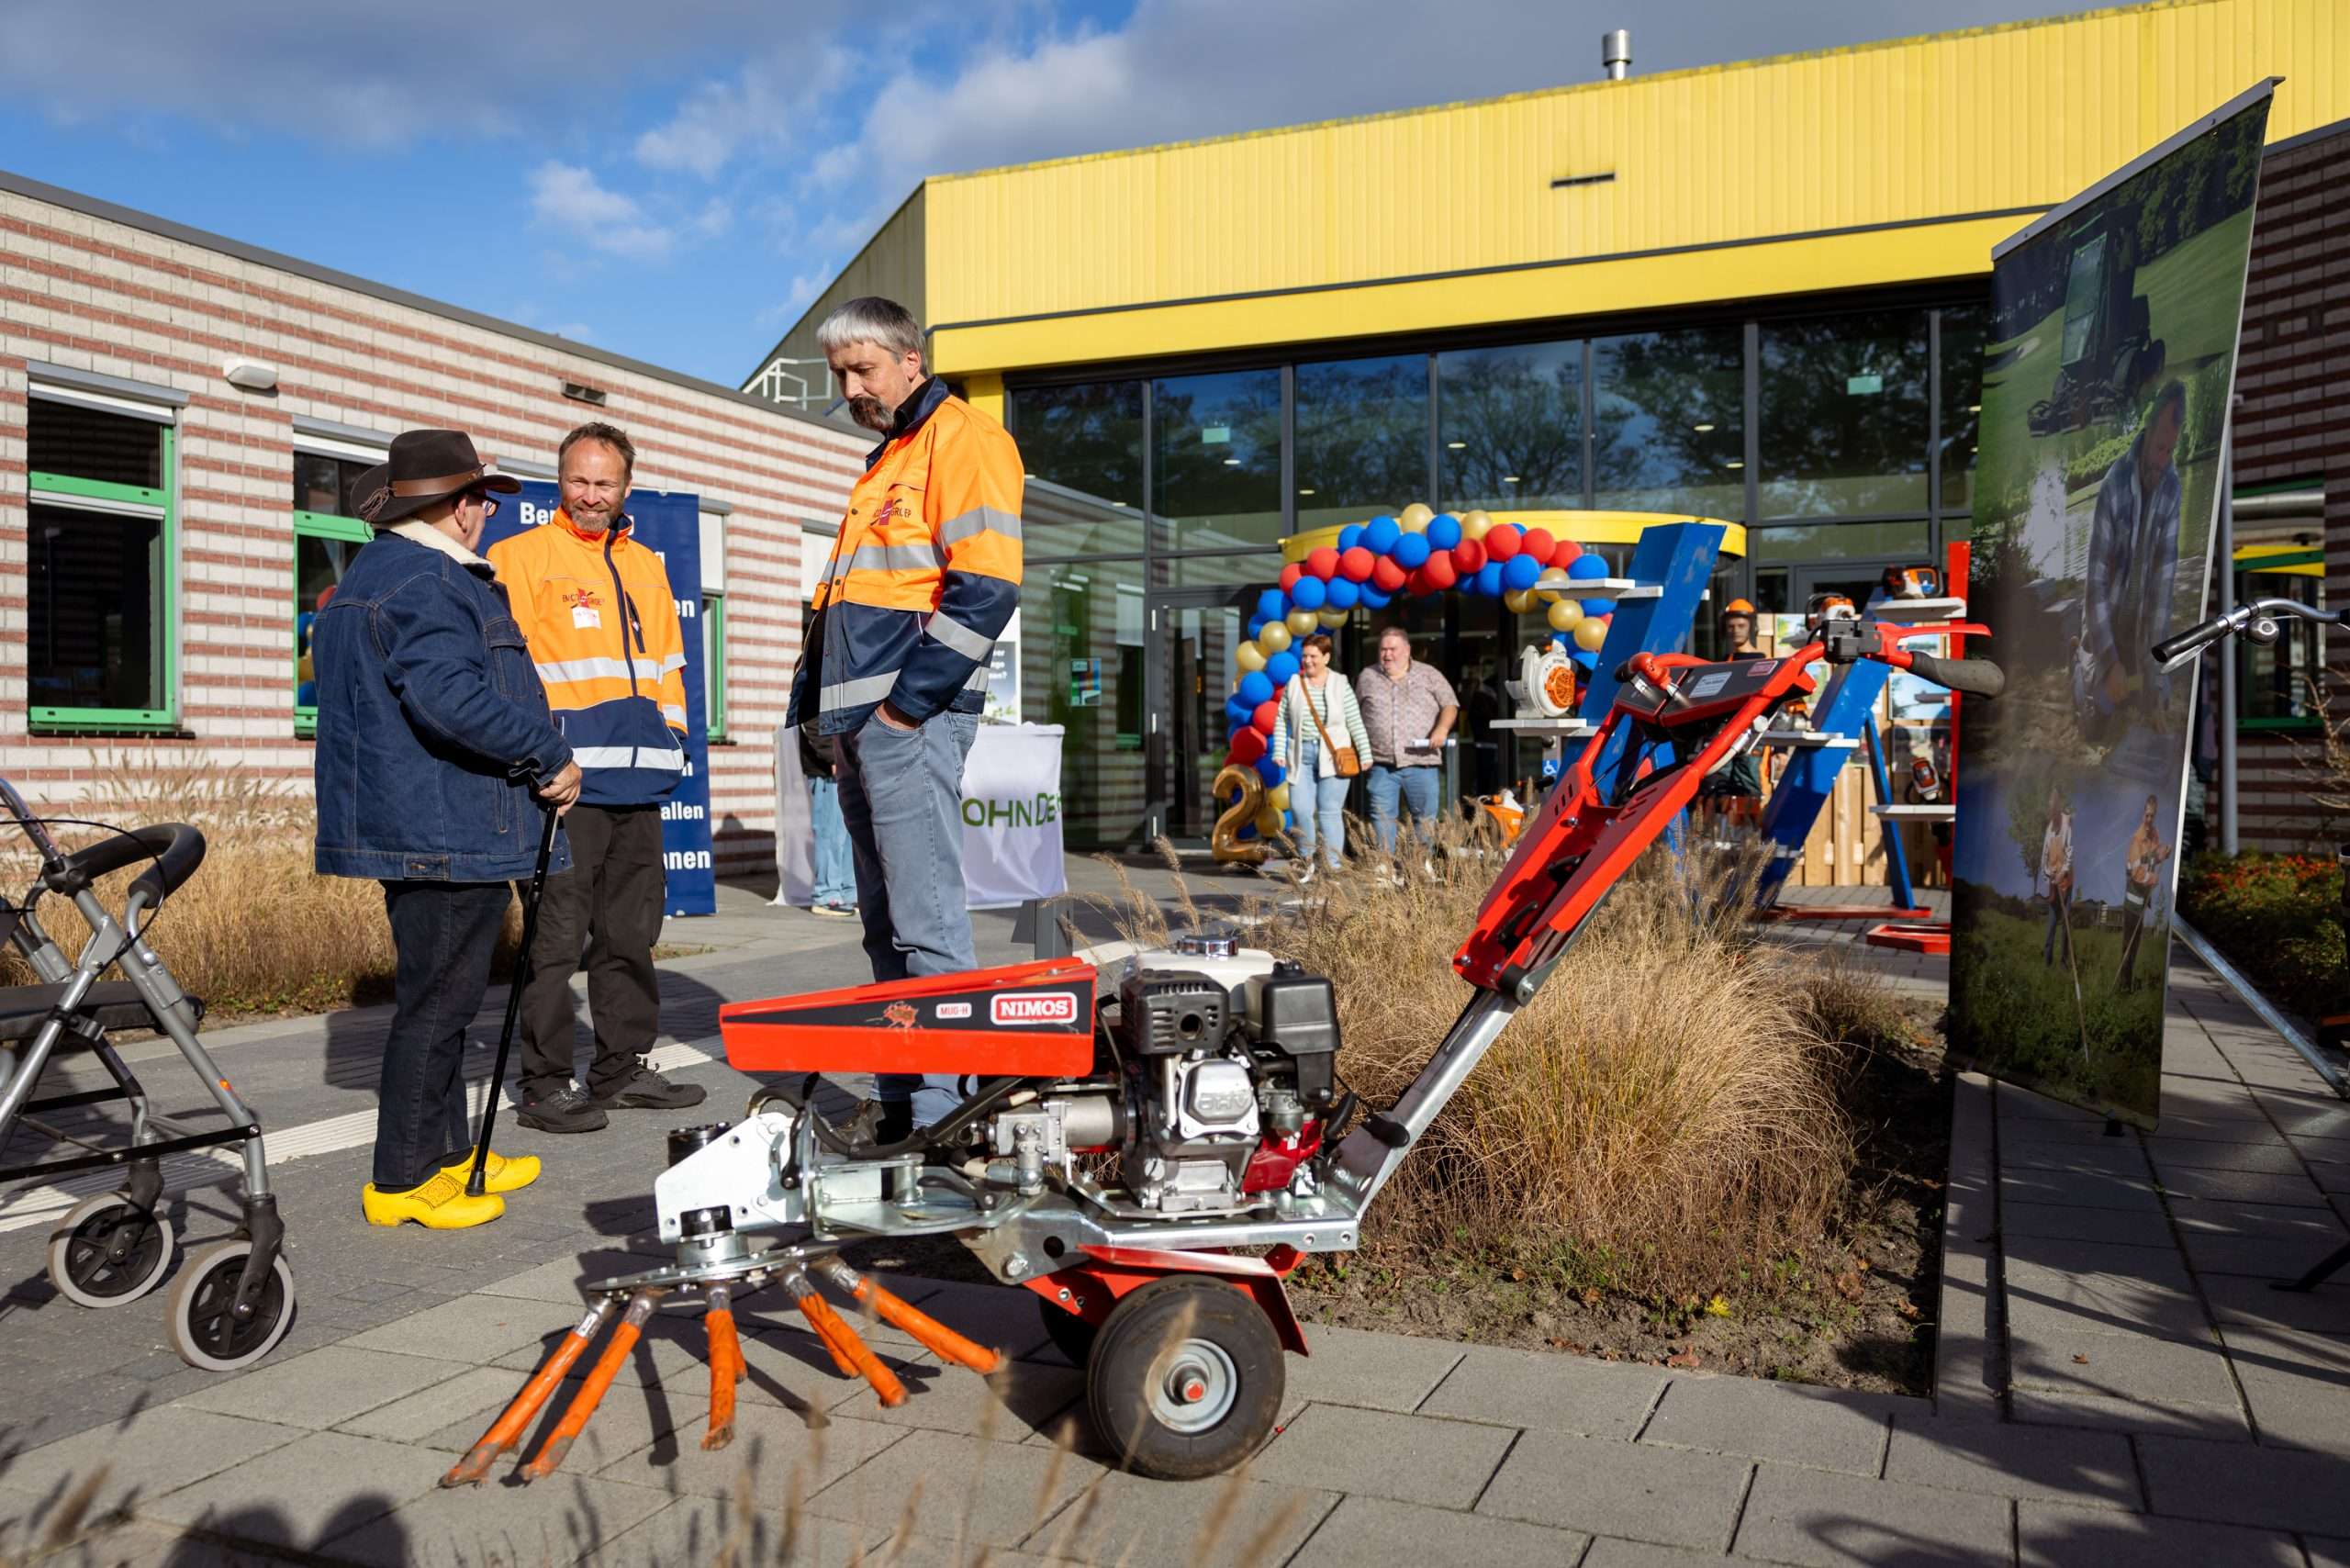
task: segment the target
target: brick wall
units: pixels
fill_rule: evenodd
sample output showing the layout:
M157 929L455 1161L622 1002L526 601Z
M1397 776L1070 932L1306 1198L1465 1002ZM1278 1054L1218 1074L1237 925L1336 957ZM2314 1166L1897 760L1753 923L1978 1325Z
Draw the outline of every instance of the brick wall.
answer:
M420 425L467 429L485 454L550 465L561 433L588 417L608 419L629 431L639 451L636 484L725 502L727 745L711 747L711 817L721 873L759 871L773 864L772 733L782 719L800 635L799 562L802 520L836 520L869 440L862 432L755 404L725 389L608 360L521 330L327 277L138 216L0 188L0 769L34 801L53 803L84 794L102 768L196 762L232 766L308 785L311 747L296 734L291 643L294 584L292 453L297 415L386 433ZM178 733L169 736L32 734L28 720L28 362L108 375L182 393L177 460ZM274 395L241 393L222 379L223 365L241 357L276 367ZM563 396L565 381L604 390L601 409Z
M2264 160L2247 290L2237 387L2244 398L2235 445L2238 490L2292 483L2322 484L2326 605L2350 604L2350 127L2270 151ZM2292 743L2274 734L2246 734L2239 744L2239 832L2246 847L2310 848L2317 833ZM2330 654L2338 674L2350 651L2336 633Z

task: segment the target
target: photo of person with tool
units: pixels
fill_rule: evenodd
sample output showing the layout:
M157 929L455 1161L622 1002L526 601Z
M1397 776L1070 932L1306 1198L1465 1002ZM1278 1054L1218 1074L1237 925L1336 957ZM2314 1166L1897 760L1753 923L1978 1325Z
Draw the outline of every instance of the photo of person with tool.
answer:
M541 1132L580 1133L605 1127L610 1109L679 1110L702 1103L705 1089L668 1079L646 1063L659 1029L659 994L652 951L662 929L665 889L661 805L684 778L688 722L683 633L663 559L635 540L625 508L637 451L623 430L594 421L569 431L557 450L561 505L548 521L491 545L487 556L509 596L548 700L583 769L579 803L566 823L574 865L549 880L521 1002L523 1064L516 1120ZM570 980L584 958L595 1051L583 1085L574 1081L577 1042Z
M2056 963L2060 941L2064 961L2069 966L2075 961L2070 929L2070 904L2074 876L2073 816L2059 790L2052 788L2049 798L2047 825L2042 846L2042 871L2049 885L2049 910L2047 934L2042 947L2042 967L2052 967Z
M2138 823L2125 848L2124 862L2123 943L2114 987L2123 993L2136 989L2135 965L2151 906L2158 895L2158 874L2162 866L2171 858L2176 846L2163 842L2157 829L2159 800L2149 794Z
M462 1068L465 1029L483 1002L513 881L569 864L554 819L579 799L583 771L554 718L492 566L475 552L489 515L520 483L493 470L462 431L421 429L395 436L386 459L352 482L352 512L375 528L312 629L319 705L314 767L318 815L314 866L319 874L380 880L397 951L394 1014L383 1046L373 1170L361 1200L369 1224L462 1229L498 1218L507 1194L537 1179L538 1159L485 1155L481 1192L466 1190L472 1149Z
M876 981L967 970L976 963L962 868L961 777L984 708L992 648L1019 604L1024 465L1011 435L927 371L919 321L896 301L866 297L845 303L820 323L818 340L856 422L882 436L855 486L806 629L786 721L834 737L841 810L849 832L865 946ZM883 1075L875 1083L885 1143L945 1117L959 1101L954 1078Z

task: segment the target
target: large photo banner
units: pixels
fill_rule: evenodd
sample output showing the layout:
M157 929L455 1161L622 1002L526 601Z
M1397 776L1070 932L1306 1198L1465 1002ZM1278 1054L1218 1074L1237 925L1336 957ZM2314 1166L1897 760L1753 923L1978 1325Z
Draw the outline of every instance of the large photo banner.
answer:
M700 612L699 509L697 496L639 489L631 493L626 510L633 524L632 538L661 556L675 599L683 637L688 721L685 776L662 807L666 890L665 913L675 916L715 913L715 885L709 797L706 697ZM549 524L561 500L556 485L525 480L520 493L507 498L486 530L482 549L526 528Z
M2150 645L2201 617L2209 575L2262 147L2273 84L2262 84L2199 122L1995 250L1972 537L1971 616L1989 625L2009 684L2001 701L1968 706L1961 735L1951 982L1953 1053L1999 1077L2148 1127L2157 1114L2170 927L2190 732L2193 671L2159 672Z

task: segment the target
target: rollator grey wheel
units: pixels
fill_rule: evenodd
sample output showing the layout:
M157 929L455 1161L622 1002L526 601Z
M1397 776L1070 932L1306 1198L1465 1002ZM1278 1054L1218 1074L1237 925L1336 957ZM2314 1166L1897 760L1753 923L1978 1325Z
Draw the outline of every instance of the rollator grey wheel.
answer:
M241 1318L231 1316L235 1296L252 1242L231 1239L192 1252L170 1296L169 1331L174 1350L192 1366L216 1372L235 1371L257 1362L274 1350L291 1327L296 1306L294 1282L283 1254L274 1259L272 1271L263 1281L248 1315Z
M159 1285L170 1268L174 1249L173 1226L162 1214L142 1211L118 1191L87 1198L63 1216L50 1234L47 1268L51 1282L62 1294L82 1306L104 1309L119 1306L142 1298Z

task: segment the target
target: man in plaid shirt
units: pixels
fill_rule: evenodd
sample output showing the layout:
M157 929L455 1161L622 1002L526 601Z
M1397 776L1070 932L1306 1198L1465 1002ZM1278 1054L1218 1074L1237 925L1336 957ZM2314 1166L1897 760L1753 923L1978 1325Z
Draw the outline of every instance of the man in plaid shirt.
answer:
M2076 701L2104 718L2128 700L2133 678L2151 711L2167 708L2169 678L2152 670L2151 646L2168 633L2183 487L2174 459L2182 427L2186 398L2184 386L2174 381L2162 389L2130 451L2109 470L2098 489L2087 566L2081 644L2088 657L2082 674L2087 689L2076 693Z
M1399 805L1413 816L1418 835L1425 839L1439 810L1439 764L1444 745L1459 714L1458 700L1448 680L1431 666L1411 659L1409 637L1401 627L1390 625L1381 634L1377 666L1363 671L1357 680L1357 700L1372 745L1366 785L1373 830L1382 851L1393 853L1398 838Z

